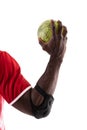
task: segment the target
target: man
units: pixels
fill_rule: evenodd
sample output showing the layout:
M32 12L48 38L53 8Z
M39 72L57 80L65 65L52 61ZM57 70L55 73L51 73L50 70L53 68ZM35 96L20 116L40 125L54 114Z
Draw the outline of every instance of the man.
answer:
M10 56L7 52L1 51L0 52L0 96L0 112L2 111L3 99L4 99L11 105L24 113L28 114L37 118L41 118L45 117L50 113L52 104L54 100L53 96L52 96L55 90L57 82L59 71L61 64L62 63L66 48L67 36L66 38L67 31L66 27L62 25L62 24L59 20L58 22L59 28L57 33L54 32L56 32L55 29L54 22L53 20L51 21L52 27L52 38L50 42L48 44L44 45L43 41L40 39L39 38L39 42L44 50L51 55L47 66L45 71L38 81L37 82L35 87L33 88L32 88L30 83L25 79L21 73L21 70L19 65L14 58ZM2 112L0 115L0 130L2 130L4 129L3 125Z

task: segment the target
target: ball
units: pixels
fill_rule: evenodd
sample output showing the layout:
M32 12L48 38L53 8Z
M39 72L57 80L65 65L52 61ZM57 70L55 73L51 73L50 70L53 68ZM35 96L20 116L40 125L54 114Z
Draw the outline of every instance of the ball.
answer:
M47 20L43 22L39 27L37 32L38 38L39 39L40 38L44 43L45 44L46 44L51 40L52 36L52 27L51 20ZM58 30L58 22L56 21L54 21L54 23L56 31Z

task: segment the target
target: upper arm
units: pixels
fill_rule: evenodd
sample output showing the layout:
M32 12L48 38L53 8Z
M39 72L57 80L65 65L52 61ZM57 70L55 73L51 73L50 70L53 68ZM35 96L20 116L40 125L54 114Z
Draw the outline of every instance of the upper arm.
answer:
M30 99L31 93L31 89L29 90L26 92L24 92L26 93L22 95L12 106L24 113L29 114L27 115L32 115L32 111Z

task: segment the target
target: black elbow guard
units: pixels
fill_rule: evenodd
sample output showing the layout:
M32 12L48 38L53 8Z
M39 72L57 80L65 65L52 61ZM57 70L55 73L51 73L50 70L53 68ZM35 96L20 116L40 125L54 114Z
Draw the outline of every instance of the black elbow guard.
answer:
M44 98L43 102L38 106L34 105L32 101L32 98L31 100L32 112L33 114L37 119L45 117L50 113L52 105L54 100L53 96L52 96L48 94L37 85L36 84L35 88Z

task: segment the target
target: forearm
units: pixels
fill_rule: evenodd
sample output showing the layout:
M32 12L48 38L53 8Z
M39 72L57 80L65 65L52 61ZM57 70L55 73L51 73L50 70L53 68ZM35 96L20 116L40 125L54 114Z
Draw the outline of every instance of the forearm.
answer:
M58 78L59 70L61 65L61 61L58 60L57 57L51 56L49 60L48 64L45 71L38 81L37 82L38 85L48 94L53 95L53 94L55 90ZM42 100L43 102L43 97L34 89L33 88L32 94L32 98L33 102L37 105L41 104Z
M40 78L37 83L46 93L53 95L53 94L55 90L58 78L59 71L61 63L60 63L56 57L53 57L51 56L46 69L42 76Z

